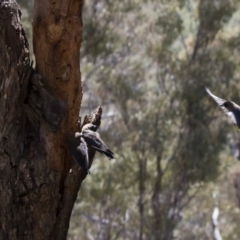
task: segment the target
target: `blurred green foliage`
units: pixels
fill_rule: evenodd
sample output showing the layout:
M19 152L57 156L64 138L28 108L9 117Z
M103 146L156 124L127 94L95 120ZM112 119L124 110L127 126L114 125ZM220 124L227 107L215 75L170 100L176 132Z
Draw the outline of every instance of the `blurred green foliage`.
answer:
M84 96L80 115L88 113L101 104L104 110L102 124L100 131L102 137L107 144L116 154L116 159L109 163L104 157L96 154L91 173L82 185L79 194L78 200L73 211L68 239L153 239L157 240L180 239L212 239L211 216L214 206L218 205L220 209L219 228L224 239L238 239L239 210L236 205L235 192L232 182L235 174L240 170L231 153L229 146L236 152L239 139L236 129L232 127L227 118L203 90L205 85L220 97L231 99L240 103L238 80L239 76L240 46L240 7L237 1L218 0L214 1L202 0L171 0L167 1L123 0L119 1L107 0L90 0L85 2L83 12L84 36L81 51L81 66ZM29 1L19 1L23 9L31 16ZM29 21L23 22L28 27Z

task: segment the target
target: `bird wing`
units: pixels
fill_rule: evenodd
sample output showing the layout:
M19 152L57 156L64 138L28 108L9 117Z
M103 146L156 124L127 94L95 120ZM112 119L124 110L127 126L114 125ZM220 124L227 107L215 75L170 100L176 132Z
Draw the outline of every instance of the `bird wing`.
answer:
M108 153L112 155L114 154L105 144L101 139L98 133L90 131L91 130L84 130L86 131L82 132L82 136L88 145L89 146L103 153Z
M82 135L82 136L84 139L88 144L90 146L97 149L102 150L106 150L107 148L107 147L104 142L100 139L100 137L98 133L96 133L89 131L85 131Z
M235 117L233 113L234 112L231 112L225 107L222 105L226 102L228 102L227 100L223 99L220 98L216 96L206 87L205 88L206 91L213 99L221 108L224 112L226 114L231 118L235 125L236 124L237 124L236 118Z
M77 150L80 154L77 156L78 155L73 156L72 154L72 156L74 159L80 166L82 168L88 173L89 173L89 162L88 149L85 141L81 138L81 140L80 145L76 148Z
M74 136L70 136L66 139L68 140L67 145L69 154L74 160L82 169L88 173L89 173L89 163L88 150L87 145L82 138L75 138Z
M235 116L232 112L228 112L228 114L227 114L232 120L235 125L237 125L237 121Z
M88 164L89 160L88 155L88 150L87 145L84 139L82 138L81 137L81 142L79 146L78 145L77 150L81 152L82 155L87 162Z
M222 99L216 96L207 88L205 88L206 91L214 100L222 109L225 113L230 112L223 106L222 105L226 102L228 101L224 99Z

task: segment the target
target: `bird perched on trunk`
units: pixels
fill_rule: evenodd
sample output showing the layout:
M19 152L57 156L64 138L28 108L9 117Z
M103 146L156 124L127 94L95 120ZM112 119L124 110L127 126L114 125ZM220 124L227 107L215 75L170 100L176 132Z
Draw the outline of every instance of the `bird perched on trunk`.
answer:
M68 146L70 153L72 157L76 162L87 174L90 173L89 170L89 161L88 150L87 145L83 138L80 138L80 141L76 138L70 140Z
M97 126L93 124L90 123L83 126L81 133L77 132L75 133L75 137L77 138L79 137L83 139L86 143L88 148L92 148L101 153L106 155L107 156L109 160L114 159L114 154L106 145L101 139L99 134L95 132L97 128Z
M223 99L222 99L218 97L213 94L212 93L208 88L205 88L206 91L214 100L222 109L232 120L235 126L236 125L240 130L240 106L235 103L234 102Z

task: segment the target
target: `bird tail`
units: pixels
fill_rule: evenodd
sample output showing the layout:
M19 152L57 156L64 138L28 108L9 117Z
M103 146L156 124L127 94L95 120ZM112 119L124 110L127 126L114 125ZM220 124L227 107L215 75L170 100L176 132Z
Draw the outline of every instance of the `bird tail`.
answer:
M103 154L108 157L109 160L114 159L114 154L110 149L104 150L97 148L92 146L95 150Z
M114 153L109 149L105 152L103 153L107 156L109 160L114 159Z

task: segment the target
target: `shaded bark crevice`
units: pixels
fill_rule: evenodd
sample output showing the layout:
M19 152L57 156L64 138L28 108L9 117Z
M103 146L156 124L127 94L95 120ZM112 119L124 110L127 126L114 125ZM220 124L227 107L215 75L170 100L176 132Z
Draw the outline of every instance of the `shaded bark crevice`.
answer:
M29 84L24 84L27 85L23 89L25 93L23 94L24 104L24 109L28 117L28 118L34 129L39 129L40 124L40 120L42 119L48 124L50 131L57 132L61 123L61 121L66 113L67 109L66 104L62 101L54 98L47 90L42 82L42 77L38 74L31 68L30 68L27 75L25 81ZM26 87L29 90L25 90ZM30 82L29 79L27 79L30 78Z

